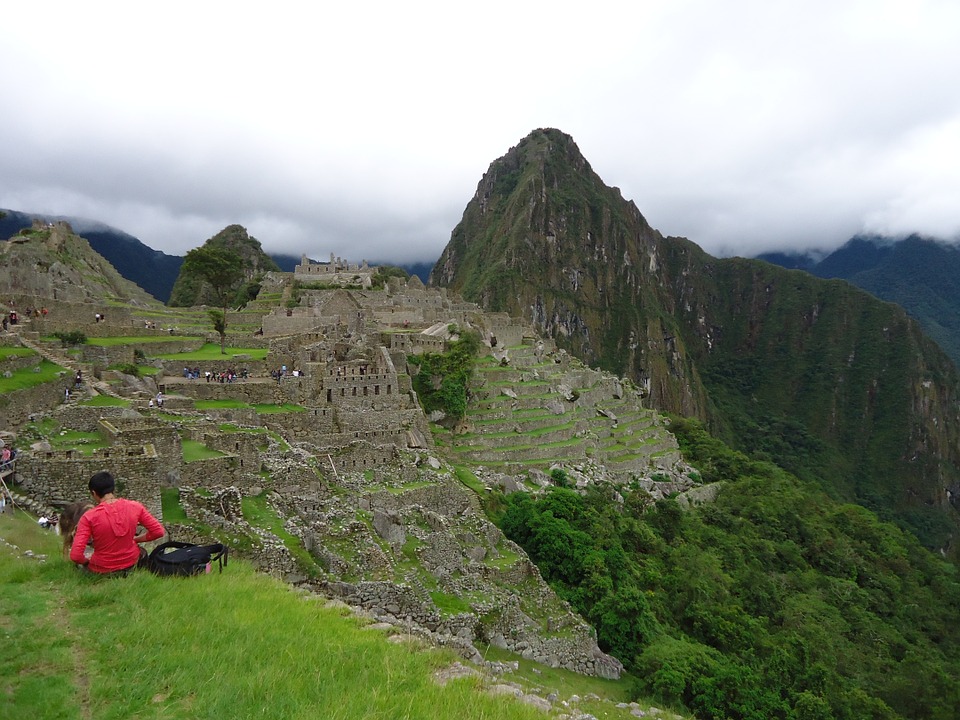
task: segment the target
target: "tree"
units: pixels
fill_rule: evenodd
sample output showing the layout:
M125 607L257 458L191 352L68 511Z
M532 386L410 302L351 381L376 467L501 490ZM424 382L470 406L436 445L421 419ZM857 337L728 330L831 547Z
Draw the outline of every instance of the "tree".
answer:
M239 254L227 249L206 245L187 252L184 261L184 270L201 278L209 285L220 309L217 313L210 312L214 328L220 335L221 353L225 354L225 341L227 322L227 309L230 302L235 296L245 276L243 260Z

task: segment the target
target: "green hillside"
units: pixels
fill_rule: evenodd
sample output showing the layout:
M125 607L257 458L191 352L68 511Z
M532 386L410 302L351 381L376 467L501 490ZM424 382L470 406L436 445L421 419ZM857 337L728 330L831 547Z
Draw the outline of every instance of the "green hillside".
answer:
M371 630L339 606L294 591L276 579L255 573L247 563L232 558L223 572L192 578L158 578L144 571L123 579L84 577L59 556L59 537L38 527L34 519L21 512L0 514L0 617L0 717L39 720L97 718L334 718L341 720L379 718L424 718L528 720L546 717L542 711L518 700L508 681L544 696L552 692L583 696L577 707L598 716L629 719L629 709L617 709L614 702L626 697L626 684L590 679L547 668L532 671L526 660L514 675L498 679L473 673L457 677L459 658L450 652L433 649L412 637Z
M700 468L706 480L723 484L715 500L684 510L676 499L653 501L643 491L619 489L624 502L616 502L613 489L595 485L583 493L557 487L536 498L520 492L502 498L499 519L509 537L522 545L553 587L595 626L602 648L618 657L637 678L637 690L664 702L684 705L701 720L731 718L836 719L955 718L960 707L960 631L953 618L960 599L960 584L955 567L921 547L913 537L856 505L839 503L769 463L752 460L709 437L696 422L675 420L673 426L688 459Z
M246 229L239 225L230 225L204 243L204 247L226 249L240 257L247 281L253 282L266 271L279 271L279 267L262 249L260 242L255 238L249 235ZM205 304L219 306L215 294L199 275L190 272L189 266L183 265L170 293L169 305L175 307L187 307Z
M490 166L430 276L433 284L449 287L490 310L514 312L586 362L632 378L647 394L651 407L706 421L711 431L743 450L758 453L842 499L859 502L911 529L929 546L955 555L960 549L960 513L955 499L960 497L960 385L954 365L902 309L841 282L823 280L754 260L712 258L687 239L664 237L650 226L635 207L594 173L570 137L555 129L536 130Z

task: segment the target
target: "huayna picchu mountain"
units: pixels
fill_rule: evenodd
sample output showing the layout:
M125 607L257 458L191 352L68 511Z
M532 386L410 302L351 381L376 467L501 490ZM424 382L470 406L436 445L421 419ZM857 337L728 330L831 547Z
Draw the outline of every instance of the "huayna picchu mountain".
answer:
M647 390L649 402L658 409L706 420L714 433L756 456L770 459L803 478L816 480L837 497L857 501L913 530L929 546L956 553L960 513L960 399L956 367L901 308L881 301L844 282L823 280L754 260L713 258L689 240L664 236L650 226L633 203L598 178L570 136L555 129L537 129L489 167L432 272L430 283L453 289L486 309L517 314L586 362L631 378Z

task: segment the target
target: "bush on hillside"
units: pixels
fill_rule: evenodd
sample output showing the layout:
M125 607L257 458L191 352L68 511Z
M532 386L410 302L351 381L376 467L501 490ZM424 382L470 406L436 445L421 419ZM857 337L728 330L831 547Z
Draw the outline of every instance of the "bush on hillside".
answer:
M77 330L75 331L60 331L53 333L53 336L60 340L62 347L69 347L84 344L87 342L87 336L81 331Z

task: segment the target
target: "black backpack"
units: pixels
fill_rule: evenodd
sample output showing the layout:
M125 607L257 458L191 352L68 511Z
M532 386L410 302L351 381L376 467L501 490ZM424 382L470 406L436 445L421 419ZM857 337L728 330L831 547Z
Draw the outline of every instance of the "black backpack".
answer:
M213 562L217 561L221 574L223 566L227 565L228 555L228 547L220 543L205 545L199 545L176 541L168 541L158 546L150 553L147 563L148 568L157 575L164 576L189 576L211 572Z

